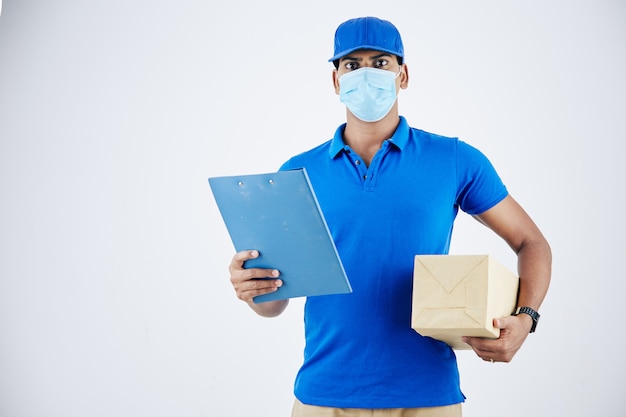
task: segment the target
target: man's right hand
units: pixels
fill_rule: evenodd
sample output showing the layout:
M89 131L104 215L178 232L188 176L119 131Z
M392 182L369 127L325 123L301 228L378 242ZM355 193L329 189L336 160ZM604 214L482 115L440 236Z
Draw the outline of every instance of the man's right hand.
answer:
M245 268L245 261L256 258L260 255L257 250L245 250L235 254L229 266L230 280L236 292L238 298L248 303L253 310L262 316L271 317L279 315L284 310L288 303L288 300L279 300L255 304L253 298L259 295L270 293L276 291L284 283L279 279L280 273L277 269L249 268Z

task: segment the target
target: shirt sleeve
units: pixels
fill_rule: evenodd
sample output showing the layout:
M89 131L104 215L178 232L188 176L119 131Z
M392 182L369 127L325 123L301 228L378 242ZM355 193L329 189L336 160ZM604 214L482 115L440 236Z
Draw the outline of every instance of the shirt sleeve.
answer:
M477 149L466 143L459 140L457 144L457 204L463 211L469 214L474 215L480 214L495 206L507 196L508 192L500 177L492 164L484 154Z

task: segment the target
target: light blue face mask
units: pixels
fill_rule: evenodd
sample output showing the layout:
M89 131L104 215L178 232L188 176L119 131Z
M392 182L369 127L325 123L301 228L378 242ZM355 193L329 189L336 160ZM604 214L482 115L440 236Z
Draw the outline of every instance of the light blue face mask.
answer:
M396 79L401 72L396 73L385 70L367 67L363 67L345 74L339 78L340 90L340 101L345 104L350 111L358 118L366 122L375 122L384 118L389 112L396 100Z

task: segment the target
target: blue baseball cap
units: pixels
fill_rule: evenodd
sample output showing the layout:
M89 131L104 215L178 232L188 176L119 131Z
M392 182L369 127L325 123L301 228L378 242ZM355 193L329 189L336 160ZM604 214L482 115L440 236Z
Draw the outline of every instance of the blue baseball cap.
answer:
M334 44L334 56L328 60L331 62L357 50L368 49L389 53L403 58L404 54L403 45L399 31L391 22L374 17L361 17L348 20L339 25L335 33Z

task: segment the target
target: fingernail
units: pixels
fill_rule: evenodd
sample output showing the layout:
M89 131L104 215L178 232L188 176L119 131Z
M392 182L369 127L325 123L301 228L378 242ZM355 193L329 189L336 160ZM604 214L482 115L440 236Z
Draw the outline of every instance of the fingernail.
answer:
M278 270L273 270L272 272L272 276L274 277L278 277L280 274Z

